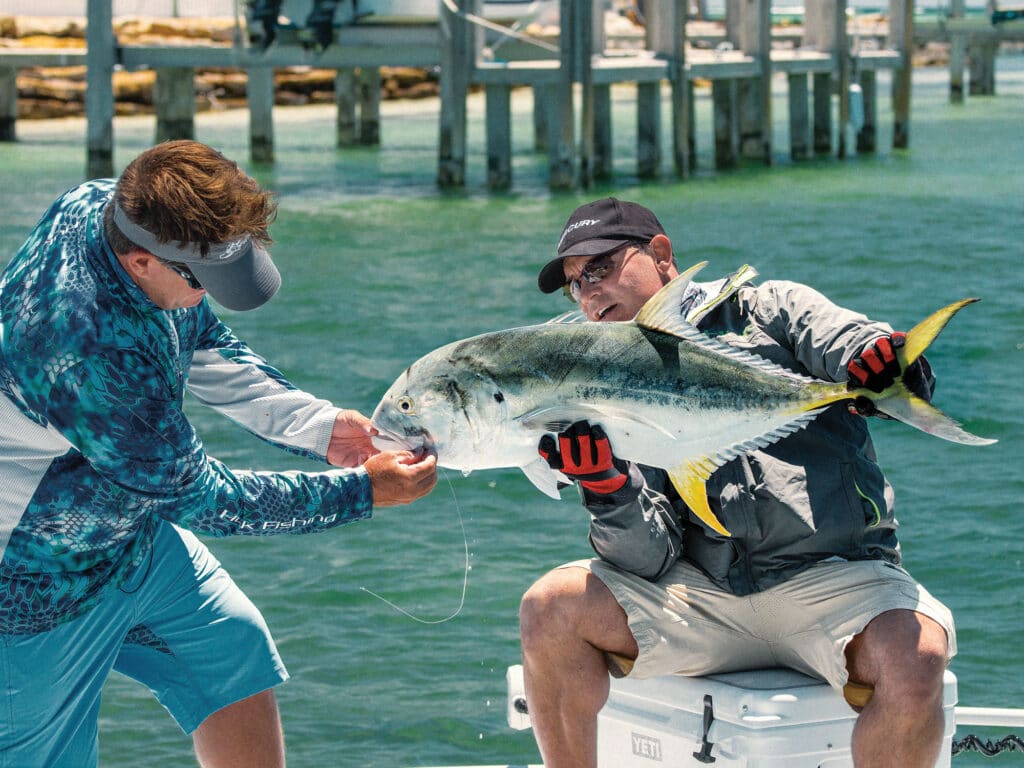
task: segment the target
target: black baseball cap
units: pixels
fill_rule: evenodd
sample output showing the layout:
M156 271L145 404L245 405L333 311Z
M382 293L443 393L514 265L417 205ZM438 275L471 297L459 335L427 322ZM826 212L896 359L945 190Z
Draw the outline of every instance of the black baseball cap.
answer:
M634 242L648 242L659 234L665 234L664 228L653 213L648 209L635 203L609 197L582 205L571 214L564 228L557 247L557 255L542 268L538 277L538 286L543 293L554 293L566 284L562 263L565 258L571 256L593 256L609 252Z

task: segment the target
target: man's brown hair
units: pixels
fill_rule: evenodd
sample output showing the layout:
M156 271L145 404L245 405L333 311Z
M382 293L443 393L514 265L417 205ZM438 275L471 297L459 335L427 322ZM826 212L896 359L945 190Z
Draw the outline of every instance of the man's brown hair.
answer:
M268 229L276 214L276 205L270 192L264 190L235 163L207 145L189 140L176 140L162 143L142 153L125 168L117 183L114 199L131 220L155 235L160 242L176 241L198 245L205 256L210 245L248 236L265 246L272 244ZM113 205L108 205L104 215L104 227L108 242L115 253L124 254L138 246L122 234L112 221Z

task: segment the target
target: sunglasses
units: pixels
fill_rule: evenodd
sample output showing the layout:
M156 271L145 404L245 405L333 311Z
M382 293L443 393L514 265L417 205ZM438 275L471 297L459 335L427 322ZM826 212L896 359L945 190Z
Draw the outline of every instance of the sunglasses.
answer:
M167 261L160 259L162 264L185 280L189 287L194 290L200 290L202 286L195 276L186 265L176 262Z
M584 265L578 277L569 281L563 290L569 300L578 303L582 293L582 286L584 282L590 285L594 285L600 282L617 269L619 265L617 258L621 253L624 262L626 256L630 253L630 248L641 250L640 245L628 246L624 249L619 248L611 252L595 256Z

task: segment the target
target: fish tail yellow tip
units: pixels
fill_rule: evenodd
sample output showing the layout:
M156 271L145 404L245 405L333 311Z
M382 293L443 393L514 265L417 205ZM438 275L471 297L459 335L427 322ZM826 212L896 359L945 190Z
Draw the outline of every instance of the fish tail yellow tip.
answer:
M707 499L705 481L715 469L714 465L707 461L685 464L669 472L670 479L683 500L694 514L711 529L726 537L732 537L730 533L710 509Z
M981 300L977 298L966 298L950 304L936 311L920 322L907 332L905 343L897 352L897 359L904 370L921 356L928 347L945 327L951 318L964 307Z

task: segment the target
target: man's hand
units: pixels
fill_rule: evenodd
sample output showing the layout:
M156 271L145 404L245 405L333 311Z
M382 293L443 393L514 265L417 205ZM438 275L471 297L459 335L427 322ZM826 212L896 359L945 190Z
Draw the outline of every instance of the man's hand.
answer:
M895 332L889 336L880 337L866 346L859 356L850 361L847 367L849 376L848 388L867 388L873 392L880 393L891 386L901 374L901 368L895 352L906 344L906 333ZM927 401L931 400L935 381L929 364L922 355L902 373L901 381L913 394ZM881 415L867 397L858 397L851 408L862 416Z
M342 467L357 467L378 452L370 440L377 432L367 417L354 410L342 410L336 418L327 452L327 460L329 464Z
M609 495L621 489L628 480L628 464L613 455L608 438L600 425L591 425L585 421L578 421L557 436L557 440L550 435L544 435L539 442L538 451L552 469L558 470L574 481L579 481L583 488L596 494Z
M847 367L849 378L849 386L866 388L878 394L892 385L901 371L895 350L901 348L905 343L906 334L897 332L889 336L880 337L866 346L857 357L850 361Z
M374 507L394 506L409 503L429 493L436 484L436 456L428 455L418 458L409 451L385 451L376 454L367 459L364 465L372 483Z

